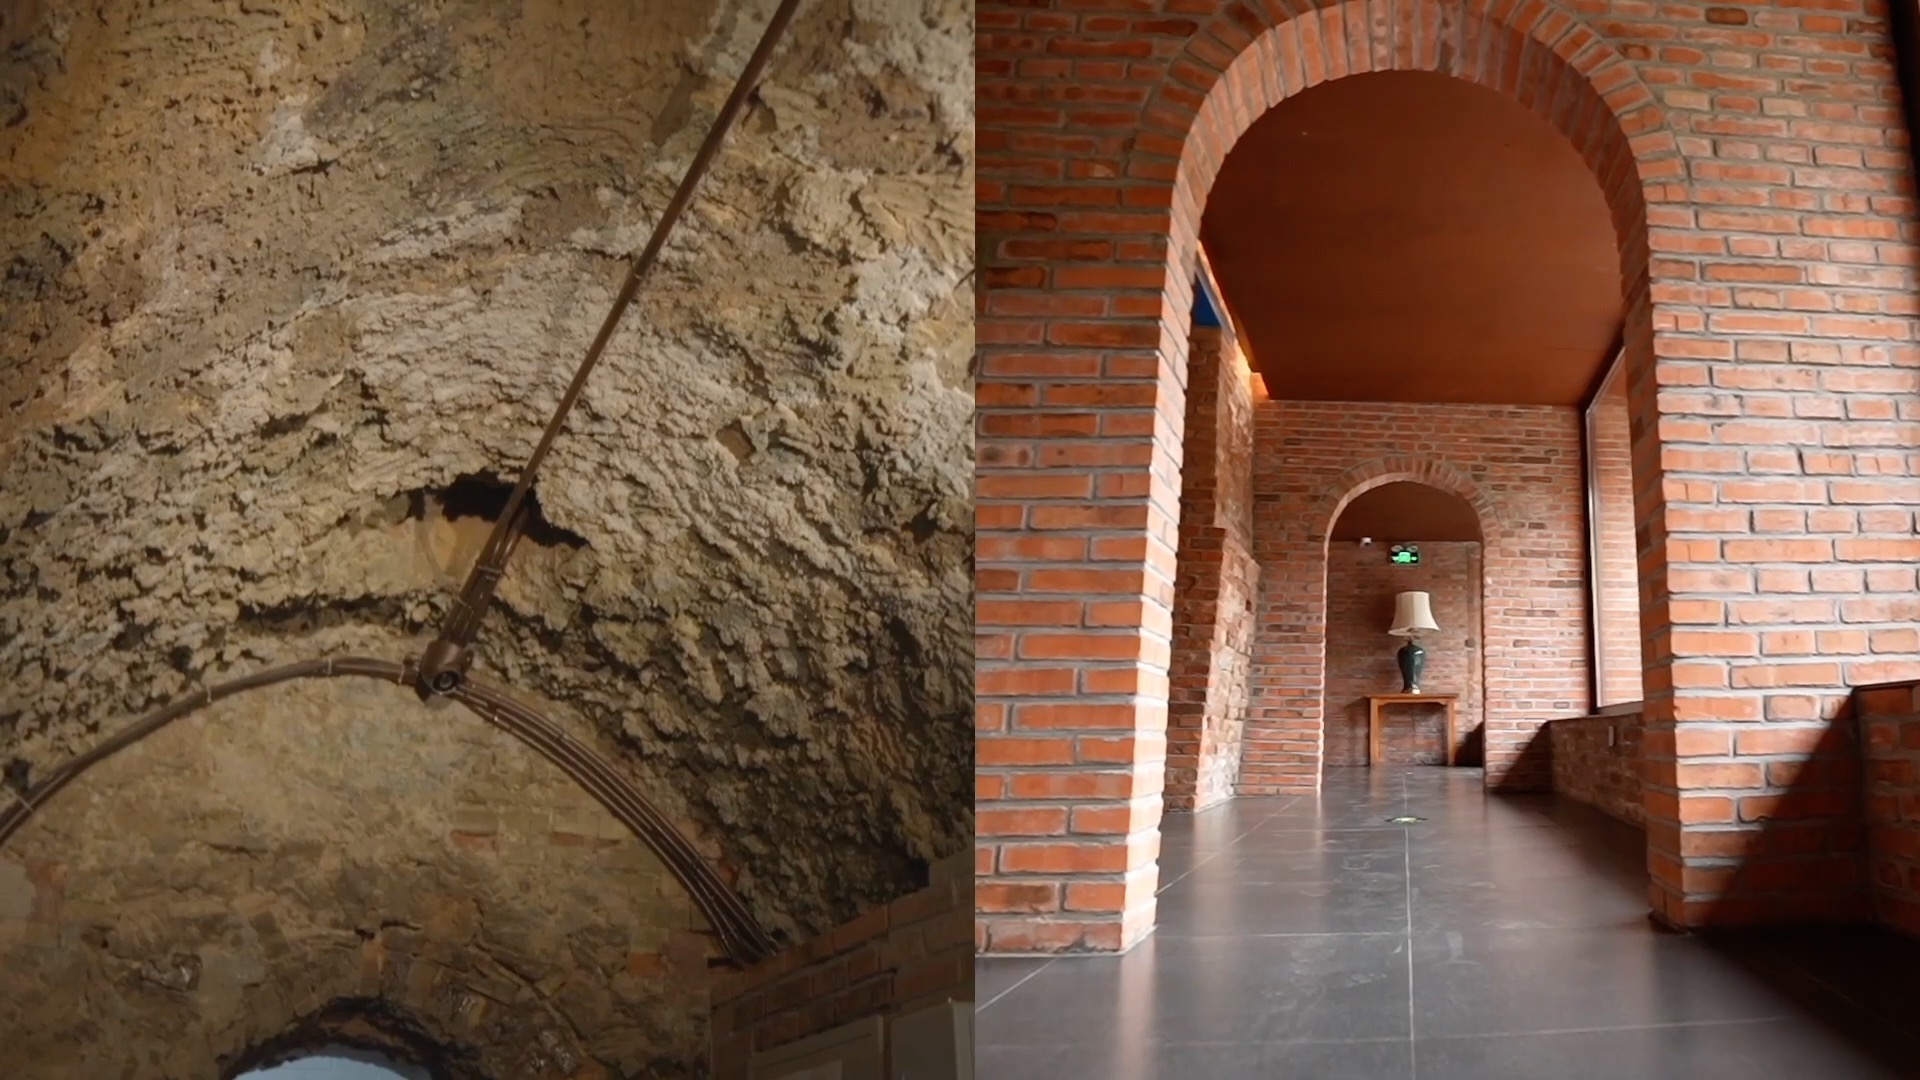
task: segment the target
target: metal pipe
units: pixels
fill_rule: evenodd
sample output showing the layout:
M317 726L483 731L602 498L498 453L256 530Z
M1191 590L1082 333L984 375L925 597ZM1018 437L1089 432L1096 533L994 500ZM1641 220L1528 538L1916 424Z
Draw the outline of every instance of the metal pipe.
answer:
M286 665L210 686L146 715L89 750L52 769L41 782L20 792L0 784L13 798L0 814L0 848L22 827L40 805L94 765L202 707L243 692L297 679L360 676L412 686L425 698L440 694L460 701L478 716L511 734L562 769L659 856L708 917L732 958L744 966L770 955L774 942L743 902L711 869L693 846L604 759L541 714L498 689L469 681L470 651L524 524L527 498L534 479L638 289L656 262L798 9L800 0L782 0L647 242L632 262L616 298L518 477L438 635L418 659L395 662L363 657L325 658Z
M775 943L741 899L716 874L689 841L604 758L541 713L509 696L503 689L468 680L446 695L552 762L658 856L704 914L731 959L743 968L771 955ZM303 678L364 677L407 687L417 681L418 663L411 659L399 662L363 657L338 657L303 661L202 688L137 720L94 747L54 768L38 783L21 792L6 788L15 798L0 812L0 849L54 795L93 766L201 708L237 694Z
M512 532L519 527L521 510L535 477L622 318L657 259L750 94L755 88L774 50L799 7L800 0L782 0L646 244L631 264L626 279L520 474L439 635L423 654L421 694L445 693L463 679L472 660L470 651L504 570Z

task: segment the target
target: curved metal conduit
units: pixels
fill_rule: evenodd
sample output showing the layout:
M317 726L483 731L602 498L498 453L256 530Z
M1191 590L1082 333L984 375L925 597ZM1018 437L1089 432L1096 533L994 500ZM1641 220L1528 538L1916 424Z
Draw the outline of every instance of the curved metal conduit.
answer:
M469 678L447 696L551 761L660 857L712 924L729 956L744 967L771 955L774 942L741 901L670 822L618 773L606 760L543 715L489 684ZM358 657L342 657L293 663L208 687L144 717L89 750L61 764L23 794L4 789L13 797L0 814L0 848L54 794L98 763L201 708L245 692L299 679L365 677L411 688L418 678L418 662Z
M423 700L457 700L484 720L511 734L561 768L659 856L705 914L732 960L746 967L772 954L773 940L740 899L701 858L692 845L605 760L540 713L470 675L473 645L524 523L526 500L537 472L626 311L655 262L797 10L800 0L782 1L642 251L636 255L611 308L553 412L436 638L416 657L400 662L358 657L323 658L283 666L208 687L144 717L84 753L56 767L39 782L19 792L0 781L0 792L11 798L0 812L0 848L50 797L95 764L198 709L237 694L296 679L361 676L413 687Z

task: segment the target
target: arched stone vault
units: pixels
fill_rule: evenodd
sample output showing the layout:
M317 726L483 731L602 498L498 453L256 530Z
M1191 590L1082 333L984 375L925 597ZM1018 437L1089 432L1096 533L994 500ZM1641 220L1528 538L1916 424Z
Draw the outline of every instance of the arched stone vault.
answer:
M606 308L626 255L646 234L773 5L768 0L602 5L299 0L241 11L213 0L80 6L58 1L30 6L0 29L14 63L0 74L0 243L14 260L0 283L0 317L21 349L0 384L0 764L32 778L190 688L318 655L411 656L432 632L483 522L454 492L511 477ZM479 646L480 674L549 709L672 817L698 825L762 923L795 934L824 929L917 885L925 864L963 845L970 828L968 380L972 98L969 8L953 0L926 5L810 0L569 424L536 490L549 530L520 545Z
M674 822L667 819L608 762L538 710L478 680L466 680L434 706L457 701L477 717L507 733L551 763L604 808L666 866L716 932L721 949L737 965L745 967L770 957L774 942ZM0 848L40 809L104 760L133 748L181 719L215 703L291 682L340 678L372 678L410 689L422 679L415 663L352 657L329 658L286 666L202 689L116 732L91 750L50 770L40 782L22 791L9 790L10 804L0 808Z
M406 689L364 680L303 681L274 685L197 711L101 763L66 789L0 851L0 1027L21 1080L130 1075L176 1080L226 1076L267 1048L332 1036L404 1050L459 1080L630 1075L705 1076L709 969L723 954L709 924L666 866L570 779L515 739L454 709L427 709Z

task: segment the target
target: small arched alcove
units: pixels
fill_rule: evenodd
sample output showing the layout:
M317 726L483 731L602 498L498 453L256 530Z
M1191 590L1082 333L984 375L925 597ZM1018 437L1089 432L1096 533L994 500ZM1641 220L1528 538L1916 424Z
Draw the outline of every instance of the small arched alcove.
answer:
M1476 508L1461 496L1417 481L1397 480L1365 490L1341 510L1329 535L1327 557L1324 763L1331 768L1369 765L1368 695L1394 693L1403 687L1395 656L1404 639L1391 636L1397 594L1412 591L1428 593L1437 630L1420 636L1428 657L1421 691L1459 695L1453 759L1460 765L1481 765L1484 692L1483 625L1485 569L1482 528ZM1379 765L1444 764L1449 760L1443 708L1436 703L1397 704L1383 714Z

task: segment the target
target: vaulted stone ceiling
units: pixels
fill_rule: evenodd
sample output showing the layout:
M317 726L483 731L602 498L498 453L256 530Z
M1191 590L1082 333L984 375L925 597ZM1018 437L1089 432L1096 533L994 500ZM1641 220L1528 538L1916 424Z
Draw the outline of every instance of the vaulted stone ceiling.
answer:
M570 0L286 0L272 4L29 1L0 15L8 63L0 72L0 328L0 763L32 776L191 686L322 653L407 656L430 637L484 528L491 490L514 473L772 9L770 0L617 4ZM916 886L924 864L971 838L970 386L972 137L971 8L959 1L811 0L576 412L536 490L544 525L520 547L479 646L480 672L549 709L700 839L765 923L788 936L818 930ZM517 749L446 744L442 725L481 725L471 717L321 684L239 705L128 752L129 778L174 761L181 783L201 782L196 754L231 756L263 739L276 765L256 778L315 808L352 791L309 741L317 718L369 714L414 737L384 740L397 815L459 790L461 807L521 800L498 776ZM209 844L160 801L168 785L126 780L129 806L99 810L111 792L83 780L42 812L95 813ZM88 844L87 831L49 819L15 841L68 876L102 864L50 841ZM225 832L277 844L288 836L238 811ZM327 847L350 838L321 819L299 841ZM242 740L222 723L266 727Z
M1574 405L1581 402L1615 346L1623 316L1619 262L1610 214L1597 180L1563 135L1509 97L1446 75L1389 71L1339 79L1287 100L1255 122L1229 154L1207 204L1201 235L1217 278L1271 396L1281 399Z

